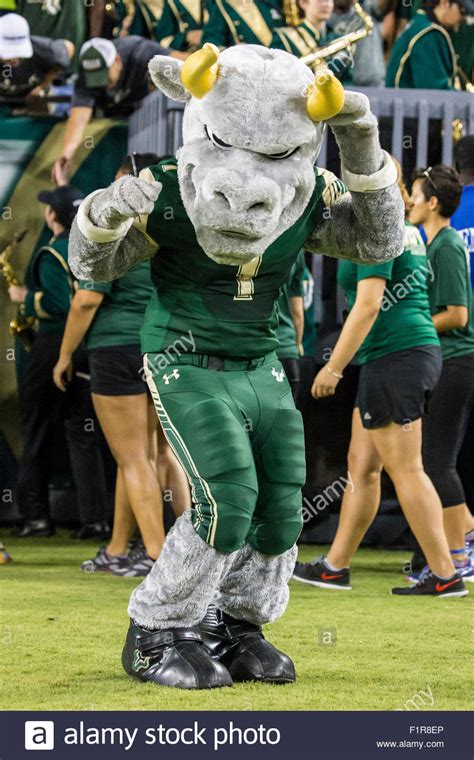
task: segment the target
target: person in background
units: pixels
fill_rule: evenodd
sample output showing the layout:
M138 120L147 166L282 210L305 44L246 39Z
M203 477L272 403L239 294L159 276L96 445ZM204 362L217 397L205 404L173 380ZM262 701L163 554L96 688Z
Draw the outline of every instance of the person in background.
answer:
M278 0L254 0L250 3L246 2L236 3L229 0L214 0L209 9L209 19L203 30L202 43L210 42L221 48L230 47L237 44L256 44L271 48L275 27L281 27L285 23L282 13L282 3Z
M473 297L469 273L469 258L462 239L449 223L458 206L462 191L462 185L455 170L445 165L416 170L412 187L410 219L415 225L423 225L426 235L430 276L428 280L428 294L433 322L440 339L443 360L441 376L430 402L430 413L423 423L423 459L426 470L442 501L445 530L455 566L465 580L474 581L474 569L465 546L467 506L463 486L457 470L457 461L470 417L474 411L474 318ZM418 577L423 578L425 570Z
M73 368L73 353L84 338L89 355L93 403L103 431L117 464L117 477L112 538L107 546L100 549L95 558L82 563L82 569L88 572L100 571L127 577L146 576L160 552L164 539L163 506L159 476L167 479L160 482L162 487L172 492L172 506L177 516L190 506L189 490L184 474L160 431L157 474L156 432L158 422L145 380L139 341L139 333L147 306L153 291L149 261L134 266L121 277L109 283L82 281L72 303L57 363L54 369L54 381L62 391L67 388L64 378L70 377ZM132 155L123 161L115 179L130 173L136 176L148 166L158 162L158 157L153 154ZM145 550L128 553L128 545L138 523Z
M350 310L329 362L320 371L313 382L312 395L317 399L333 395L345 369L357 351L361 370L352 423L352 433L348 456L348 469L351 481L345 489L337 533L327 555L305 564L297 562L293 578L315 586L350 591L350 562L377 513L380 504L382 467L386 470L394 485L398 499L407 520L428 559L430 570L413 586L392 589L392 594L406 596L464 596L468 593L461 576L454 567L444 529L440 499L422 465L422 418L441 372L441 355L437 333L430 315L427 290L428 264L424 244L418 231L413 225L405 223L405 249L398 258L382 264L366 266L339 261L338 279L348 298ZM398 166L400 187L408 215L410 203Z
M156 39L165 47L183 51L192 51L198 49L201 43L203 24L207 22L208 14L204 7L202 0L169 0L165 0L162 16L155 30Z
M48 244L39 248L33 256L27 277L28 286L10 286L9 293L12 302L20 305L25 315L35 317L38 323L38 329L19 389L23 450L17 485L17 502L24 521L16 533L21 537L40 537L54 535L55 528L50 516L49 499L49 486L55 463L54 437L57 425L64 419L70 460L81 526L79 538L105 538L110 533L106 520L107 492L100 445L100 439L91 402L87 360L83 352L78 351L75 358L75 369L66 398L59 392L52 381L52 371L56 361L74 290L74 282L68 267L68 242L71 225L82 197L81 193L74 188L67 186L39 193L38 200L45 204L45 222L53 234Z
M30 29L27 20L15 13L9 13L0 17L0 95L4 97L23 97L29 95L40 95L49 84L60 74L67 70L75 52L74 44L66 39L57 39L53 40L45 37L30 35Z
M156 29L162 14L165 0L115 0L117 16L117 24L114 30L114 36L118 37L122 37L135 35L153 40L157 39L156 34Z
M86 1L82 2L75 0L48 0L41 2L31 2L31 0L17 0L17 12L27 20L34 34L53 39L67 39L73 44L77 54L86 39L87 29L87 19L88 9L95 9L97 0L92 3ZM73 59L71 68L76 70L77 56Z
M373 29L372 33L359 41L353 46L353 64L342 81L348 81L358 86L384 86L386 70L384 58L384 53L376 0L367 0L363 4L364 10L371 16L373 23ZM358 31L364 27L363 21L357 14L354 8L354 0L335 0L333 14L329 20L329 24L338 38L350 32Z
M457 68L457 60L449 32L458 28L467 14L472 11L473 5L472 0L424 0L414 15L413 19L404 30L393 46L387 67L386 86L391 87L436 89L440 90L453 89Z
M279 322L276 332L279 343L279 347L276 353L283 366L289 382L295 402L298 394L300 379L299 357L303 355L304 311L304 291L303 280L305 265L304 253L302 250L291 269L288 281L282 286L278 303L279 311Z
M317 338L314 308L314 279L309 267L305 264L303 275L304 326L303 341L303 356L315 356L316 352L316 342Z
M453 156L456 169L463 187L460 204L451 218L451 225L462 237L470 258L470 270L471 284L474 292L474 135L469 135L455 143ZM471 414L467 431L458 460L458 471L464 483L472 483L472 459L474 447L474 414ZM474 550L474 517L469 510L466 510L466 540L468 548L472 556ZM471 492L471 509L474 496Z
M98 110L106 117L129 116L136 106L152 89L148 68L149 61L156 55L171 55L172 57L185 58L186 54L164 48L156 42L135 36L112 41L101 38L95 38L86 42L81 49L79 59L79 75L73 96L71 112L67 122L62 151L52 170L52 181L59 185L68 180L73 159L76 151L82 142L86 127Z
M334 9L334 0L299 0L299 6L301 10L301 21L297 26L275 27L271 47L284 50L298 57L304 56L316 51L320 47L328 44L339 36L328 23ZM341 80L346 78L353 61L352 54L347 51L340 51L336 57L328 62L328 68Z

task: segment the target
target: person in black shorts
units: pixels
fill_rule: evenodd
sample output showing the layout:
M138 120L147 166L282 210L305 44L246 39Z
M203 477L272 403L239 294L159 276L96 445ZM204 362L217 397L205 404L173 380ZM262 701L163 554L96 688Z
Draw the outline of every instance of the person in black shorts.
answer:
M71 357L76 347L85 339L90 365L92 398L101 426L118 467L113 532L108 547L100 549L96 557L83 563L82 569L89 572L100 571L129 577L147 575L159 554L164 540L163 503L160 484L171 492L173 509L177 515L190 506L190 496L185 476L161 433L158 451L156 444L157 419L146 384L139 342L139 334L145 311L153 291L149 264L148 260L137 264L121 277L109 283L81 281L72 305L54 375L57 386L64 390L64 378L71 370ZM154 154L132 155L126 159L116 177L131 173L137 176L141 170L159 160ZM146 551L126 553L137 522Z
M344 261L339 263L338 278L348 297L350 312L329 362L320 371L313 382L312 393L316 399L333 395L345 369L357 351L361 369L352 425L352 434L348 457L348 483L344 494L337 534L327 555L307 564L297 563L294 573L294 579L316 586L350 590L350 561L376 515L380 500L382 467L386 470L394 485L402 509L429 562L430 571L414 586L391 589L394 595L465 596L468 592L460 575L455 571L444 530L441 503L433 485L422 466L422 418L441 371L441 355L438 338L430 314L427 291L428 262L423 242L418 229L406 222L404 251L401 256L389 262L373 266L363 266ZM401 180L399 168L399 182L408 212L409 198Z
M446 166L436 166L432 168L416 170L412 191L412 209L409 218L416 224L423 224L427 238L427 249L431 275L428 281L428 293L432 318L440 340L443 359L441 376L430 403L430 412L423 424L423 458L426 470L434 484L442 501L445 529L455 566L465 581L474 581L474 567L465 546L466 520L467 505L463 487L457 468L457 462L470 417L474 410L474 310L470 277L469 256L461 236L450 225L450 218L458 206L462 191L460 179L454 169ZM420 577L427 571L422 569Z

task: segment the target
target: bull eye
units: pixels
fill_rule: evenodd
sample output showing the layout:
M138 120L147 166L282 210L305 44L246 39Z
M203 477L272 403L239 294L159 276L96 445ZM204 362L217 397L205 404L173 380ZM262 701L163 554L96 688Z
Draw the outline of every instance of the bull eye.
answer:
M273 159L275 160L288 158L289 157L296 153L299 149L297 146L296 148L290 149L287 150L280 153L271 154L267 154L267 158Z
M232 148L232 146L226 143L219 138L213 133L209 129L205 124L205 128L208 139L217 147L223 150L228 150Z

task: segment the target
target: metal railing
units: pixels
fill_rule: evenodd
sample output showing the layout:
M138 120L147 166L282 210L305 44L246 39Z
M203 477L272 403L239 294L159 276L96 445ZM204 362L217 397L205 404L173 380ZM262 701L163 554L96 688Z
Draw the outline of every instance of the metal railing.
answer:
M385 121L385 126L391 133L391 146L386 146L399 161L403 162L404 151L414 149L412 144L407 145L407 135L416 139L416 165L427 165L431 121L438 120L441 137L441 162L447 164L452 164L453 136L453 123L457 118L463 123L463 134L474 134L474 97L472 93L452 91L396 89L388 88L357 88L353 89L366 94L370 101L372 110L379 119ZM154 152L164 156L175 153L181 144L183 104L170 100L157 91L147 97L129 120L129 150L139 152ZM325 138L317 164L325 168L327 156L327 143ZM406 120L411 120L408 131Z

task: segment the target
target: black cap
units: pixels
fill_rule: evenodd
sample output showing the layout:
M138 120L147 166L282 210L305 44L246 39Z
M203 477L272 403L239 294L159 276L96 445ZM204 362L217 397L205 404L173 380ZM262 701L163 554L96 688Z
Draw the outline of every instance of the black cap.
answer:
M68 185L58 187L51 191L40 191L37 197L40 202L50 205L56 213L60 222L66 226L70 225L78 209L80 204L84 197L83 193L76 188Z

